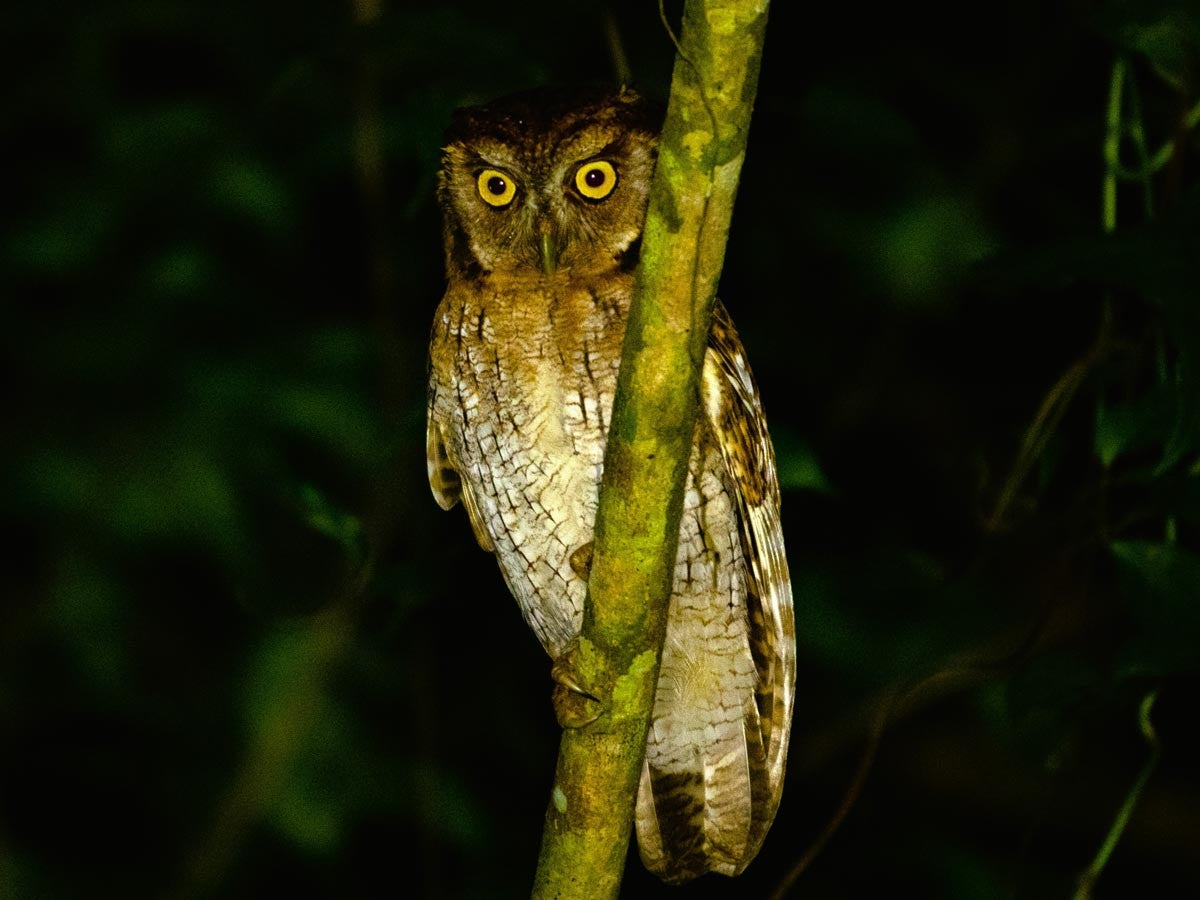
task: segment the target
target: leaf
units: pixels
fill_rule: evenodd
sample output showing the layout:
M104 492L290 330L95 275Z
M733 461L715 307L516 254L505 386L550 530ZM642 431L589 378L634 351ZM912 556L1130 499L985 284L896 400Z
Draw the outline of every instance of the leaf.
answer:
M147 287L157 295L169 297L199 295L204 288L209 288L215 279L214 264L212 257L203 247L195 244L179 244L168 249L144 268L144 279Z
M337 509L313 484L303 484L300 489L300 502L304 518L307 524L316 531L331 538L344 547L359 552L362 548L362 524L360 518Z
M948 895L960 900L1004 900L1011 896L999 867L993 856L966 845L960 845L950 836L940 835L938 840L930 841L926 849L926 856L932 872L947 889Z
M879 254L876 261L889 287L910 301L938 295L965 269L988 256L995 249L996 241L979 212L969 198L943 194L923 197L898 207L887 221L880 224L877 238Z
M318 384L293 383L277 385L272 392L260 398L263 411L277 420L280 425L293 430L344 458L363 464L375 462L382 451L374 413L363 397L346 389Z
M109 513L115 531L130 542L166 536L185 535L226 552L239 541L240 523L239 501L226 469L206 448L196 446L188 437L173 443L167 441L159 453L143 453L124 478L117 474L114 486L116 490Z
M1033 289L1057 291L1079 284L1132 294L1161 311L1164 330L1176 350L1187 357L1175 388L1189 405L1182 414L1184 423L1189 422L1200 401L1188 399L1195 388L1196 367L1190 362L1200 358L1200 304L1195 303L1195 286L1200 283L1200 224L1195 217L1200 208L1200 196L1192 196L1181 207L1173 222L1138 227L1112 235L1070 239L1035 251L1000 255L975 269L981 287L1005 293L1023 292ZM1188 438L1181 432L1175 445ZM1097 304L1103 293L1096 291Z
M779 428L774 433L772 439L776 450L778 478L781 490L810 490L827 494L833 492L833 488L827 479L811 446L789 429Z
M975 271L981 286L1006 291L1036 288L1059 290L1078 284L1091 284L1112 289L1133 291L1145 299L1173 307L1191 298L1200 268L1200 230L1190 223L1181 221L1162 225L1146 225L1109 235L1077 236L1031 250L1000 254L979 265Z
M336 796L324 790L314 780L296 775L290 781L273 807L269 818L272 824L295 843L311 853L326 854L334 852L340 844L344 829L344 811Z
M311 623L301 623L280 628L265 636L251 658L244 680L245 688L242 703L245 720L253 739L260 742L279 742L296 730L293 713L298 707L308 710L316 710L324 703L320 669L326 652L323 630Z
M463 846L479 846L486 833L484 817L468 787L457 774L437 763L429 762L422 763L416 762L408 768L412 781L408 788L414 792L409 804L428 832L450 843Z
M55 579L50 595L50 611L56 626L70 651L81 681L90 690L109 697L117 697L129 687L131 670L126 630L129 623L128 590L113 566L77 550L69 550L61 555L55 566Z
M115 537L130 544L156 540L186 538L226 556L235 556L244 539L241 503L224 463L212 449L204 446L187 428L169 432L149 432L124 441L112 440L108 446L86 448L89 452L50 445L38 446L23 465L23 499L41 514L54 516L97 535Z
M221 160L213 169L208 187L208 195L218 205L255 226L268 236L277 237L289 230L294 222L294 209L289 189L278 173L256 160L237 158Z
M1156 476L1172 468L1200 446L1200 373L1195 366L1195 358L1188 347L1180 350L1176 364L1172 386L1172 394L1174 402L1174 419L1163 450L1163 456L1155 471Z
M1132 540L1111 543L1110 549L1116 561L1123 595L1135 625L1122 655L1122 670L1125 675L1159 675L1183 671L1195 671L1200 665L1200 555L1175 544Z
M1180 484L1172 483L1163 484L1170 492L1166 506L1171 510L1171 514L1189 522L1200 523L1200 468L1195 468Z
M348 824L363 804L374 792L371 786L376 779L370 773L375 769L365 750L365 741L354 721L335 703L322 703L318 715L307 732L297 738L294 758L290 762L287 775L269 814L270 823L297 845L312 853L331 854L339 848Z
M1102 465L1108 468L1122 455L1165 441L1170 417L1168 404L1170 400L1162 390L1153 390L1133 403L1109 407L1102 399L1096 405L1093 448Z
M1062 764L1080 724L1088 720L1109 700L1110 682L1092 659L1076 654L1062 653L1037 657L1007 680L1005 686L1004 699L1009 725L1017 744L1048 768L1053 769Z
M120 224L121 210L116 199L105 192L90 188L64 193L60 201L48 210L41 211L30 221L6 239L3 248L3 259L19 269L58 274L85 266L97 259L116 233Z
M1157 74L1177 91L1187 92L1195 76L1198 50L1200 46L1200 19L1193 4L1172 0L1121 0L1109 3L1099 19L1100 28L1117 45L1146 59Z

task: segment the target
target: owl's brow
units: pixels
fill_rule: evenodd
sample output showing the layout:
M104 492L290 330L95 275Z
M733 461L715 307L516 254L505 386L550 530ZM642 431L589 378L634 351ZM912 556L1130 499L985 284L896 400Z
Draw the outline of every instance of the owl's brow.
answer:
M584 118L573 123L565 129L552 148L554 152L561 152L571 149L575 143L585 143L590 132L601 132L596 137L607 138L623 125L620 121L606 120L598 121L594 119ZM618 134L617 138L609 141L611 146L619 145L623 139L624 135Z
M486 166L506 170L510 172L515 172L519 169L513 157L503 153L492 153L476 147L467 148L469 156L467 161L469 166Z
M577 136L573 142L570 138L565 138L556 145L555 151L559 153L570 153L579 160L616 155L626 144L625 136L620 136L601 146L589 150L585 153L580 151L588 148L588 144L583 136Z

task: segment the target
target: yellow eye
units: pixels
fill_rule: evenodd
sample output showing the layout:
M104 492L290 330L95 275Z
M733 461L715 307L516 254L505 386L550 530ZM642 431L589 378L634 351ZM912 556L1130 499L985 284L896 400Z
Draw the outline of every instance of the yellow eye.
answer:
M617 174L615 169L608 161L598 160L583 164L577 171L575 177L575 186L581 195L592 200L599 200L608 196L613 190L617 183Z
M514 198L516 191L516 185L509 175L494 169L485 169L478 175L477 182L478 193L483 200L490 205L497 208L507 206Z

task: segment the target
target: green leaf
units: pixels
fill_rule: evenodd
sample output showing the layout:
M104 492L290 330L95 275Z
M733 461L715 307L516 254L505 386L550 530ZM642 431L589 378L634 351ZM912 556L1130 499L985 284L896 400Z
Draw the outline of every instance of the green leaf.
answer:
M161 539L188 538L225 556L236 556L244 541L241 503L221 458L187 429L165 432L140 434L88 452L56 446L41 446L25 461L21 479L28 502L41 513L54 515L97 534L113 537L131 544Z
M118 229L121 213L117 199L104 192L89 188L66 194L47 211L42 211L27 224L17 230L5 241L3 257L18 269L58 273L82 267L94 261L101 253Z
M264 409L281 424L328 448L342 457L361 463L370 463L378 459L381 447L376 427L377 418L362 396L341 388L315 384L289 384L277 386L273 392L261 398Z
M149 289L156 294L171 297L199 294L204 289L211 285L215 277L213 259L203 247L195 244L180 244L170 248L147 265L144 271L144 280Z
M294 209L289 189L278 173L256 160L233 158L223 160L215 166L210 179L208 194L216 204L251 223L269 236L276 237L287 231L294 224Z
M1095 662L1081 654L1062 653L1037 657L1009 678L1005 685L1005 701L1009 726L1016 744L1050 770L1062 765L1080 724L1089 718L1109 700L1110 682Z
M1087 284L1135 293L1145 300L1161 306L1173 315L1167 320L1170 327L1200 341L1200 314L1193 301L1195 286L1200 280L1200 231L1195 224L1182 220L1162 225L1143 226L1108 235L1068 239L1033 250L1001 254L976 267L976 274L982 286L1010 292L1032 288L1058 290L1079 284ZM1200 211L1198 198L1188 204Z
M1163 390L1155 389L1132 403L1113 406L1107 405L1102 398L1097 402L1094 431L1094 451L1103 466L1110 467L1122 455L1165 441L1170 418L1169 407L1170 399Z
M1124 675L1159 675L1183 671L1193 671L1200 667L1200 555L1173 543L1130 541L1112 542L1110 549L1117 564L1122 592L1135 625L1122 655L1122 670Z
M331 854L339 848L348 823L363 804L374 792L373 761L367 759L363 738L355 722L334 703L322 703L318 714L308 731L297 738L295 752L276 800L269 812L270 823L301 848L316 854Z
M137 460L138 465L117 481L117 490L110 509L110 519L116 532L131 542L155 537L185 535L224 550L237 543L240 524L239 502L224 465L204 448L195 446L193 440L185 439L162 447L160 453L147 452Z
M411 804L427 831L451 843L468 846L479 845L486 833L484 818L476 800L459 776L439 764L426 762L413 764L409 770L412 780L410 788L414 793Z
M100 138L101 149L108 163L143 184L156 181L173 170L178 171L181 161L206 147L229 140L227 126L209 105L194 100L168 103L116 113L106 123Z
M1164 426L1161 439L1156 418L1164 414L1152 408L1163 401L1147 402L1151 408L1143 410L1098 410L1095 449L1101 460L1113 460L1132 449L1160 439L1166 444L1156 474L1161 474L1184 458L1200 441L1200 387L1196 362L1200 357L1200 304L1195 303L1195 286L1200 283L1200 231L1195 220L1200 204L1194 196L1183 203L1175 221L1159 226L1144 226L1110 236L1072 240L1044 250L994 259L977 270L984 284L1010 292L1035 288L1057 290L1080 283L1121 292L1131 292L1160 311L1163 329L1178 360L1174 378L1166 389L1167 416L1173 416L1174 426ZM1097 302L1104 295L1097 290Z
M1120 0L1109 3L1100 18L1101 29L1119 46L1143 57L1160 77L1178 91L1187 93L1196 73L1197 51L1200 46L1200 18L1193 4L1176 0Z
M1011 895L993 855L985 853L965 845L958 845L952 837L942 835L936 840L930 840L926 848L926 857L933 872L948 891L948 895L960 900L1007 900Z
M809 444L789 429L780 427L773 432L772 440L776 450L778 479L782 490L809 490L827 494L833 492L833 488L825 476L815 453Z
M119 697L121 691L128 688L130 675L127 629L129 625L128 590L115 571L116 566L76 550L67 550L55 563L55 578L50 597L50 613L77 667L80 681L87 689L109 697Z
M300 489L300 499L303 515L307 524L316 531L331 538L344 547L357 551L361 549L362 535L362 523L358 517L337 509L313 484L303 484Z
M879 227L877 264L888 286L910 302L937 295L971 265L985 258L994 251L996 244L994 236L970 198L943 194L923 197L900 207Z
M334 852L340 843L344 829L344 816L336 797L311 779L293 776L270 813L270 822L281 832L302 848L314 854L328 854Z
M1156 468L1155 475L1161 474L1172 468L1200 446L1200 373L1197 369L1190 349L1185 348L1180 351L1176 364L1172 386L1174 413L1173 423L1165 443L1162 459Z
M311 623L301 623L277 629L265 636L251 658L244 681L243 711L249 732L259 741L283 740L283 736L296 732L291 713L298 707L315 711L324 703L320 672L325 642L322 630Z

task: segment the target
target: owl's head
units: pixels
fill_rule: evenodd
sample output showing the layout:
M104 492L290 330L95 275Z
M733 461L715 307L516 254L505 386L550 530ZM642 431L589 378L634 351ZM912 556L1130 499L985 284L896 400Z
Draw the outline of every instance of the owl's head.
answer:
M493 272L598 272L629 264L636 259L656 152L658 117L653 107L628 88L615 92L565 92L542 89L459 111L447 133L438 191L443 213L448 274L452 277Z

